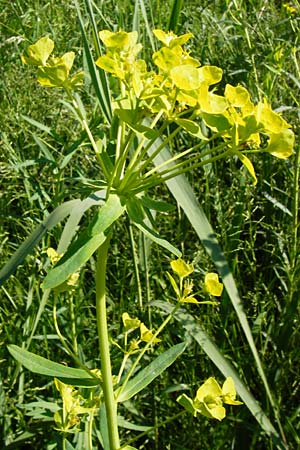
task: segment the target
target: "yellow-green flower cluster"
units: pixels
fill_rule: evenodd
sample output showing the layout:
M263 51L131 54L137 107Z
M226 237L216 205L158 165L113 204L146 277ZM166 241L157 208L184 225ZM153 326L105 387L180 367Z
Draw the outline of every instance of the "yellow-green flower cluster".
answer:
M168 277L175 293L180 303L210 304L216 304L215 302L207 301L198 301L195 297L193 293L193 282L186 278L194 272L193 264L185 262L183 259L179 258L176 260L172 260L170 264L173 272L179 277L179 283L176 282L172 275L167 272ZM204 289L206 293L212 296L217 297L221 297L223 289L223 284L219 280L218 274L210 272L205 275L204 285Z
M277 113L273 111L266 100L254 104L247 89L240 85L234 86L227 84L223 95L216 94L214 86L222 80L222 70L214 66L201 66L200 62L183 49L183 45L192 37L191 32L178 37L171 32L166 33L161 30L154 30L154 35L162 42L162 47L152 55L153 61L158 69L158 73L147 70L145 61L136 58L141 49L141 45L136 43L138 36L136 32L127 33L123 31L114 33L106 30L100 32L100 37L108 50L106 55L100 57L96 62L98 66L116 76L125 85L128 97L133 105L133 99L140 101L141 110L154 114L160 111L164 112L168 120L173 121L190 134L204 138L195 119L200 119L214 133L219 133L227 143L232 155L236 154L250 173L256 184L256 177L253 165L245 153L263 150L279 158L285 159L293 153L294 135L288 123ZM124 94L121 98L123 102Z
M218 159L234 155L238 157L250 174L255 184L257 180L254 168L248 156L251 153L264 151L280 159L287 159L293 152L294 134L290 126L277 112L273 111L266 99L255 104L251 99L248 90L242 86L226 85L223 94L216 92L216 86L222 79L222 68L209 65L201 66L200 61L190 55L183 47L192 37L191 32L178 37L172 32L167 33L157 29L152 32L162 45L160 49L153 53L152 59L157 71L148 70L146 62L138 57L143 47L138 41L138 35L136 31L131 32L102 30L99 35L107 50L106 54L99 57L96 62L97 66L111 74L119 80L120 86L119 92L114 92L114 113L132 130L148 139L154 139L158 136L154 127L145 127L145 119L157 121L157 117L164 119L166 124L174 122L178 128L201 140L208 139L203 133L201 124L214 136L222 138L225 143L226 151L222 154L217 154L211 157ZM23 62L38 67L38 80L41 85L52 87L62 87L69 91L82 83L83 77L82 71L70 77L70 73L75 57L74 52L69 52L60 57L52 57L54 42L48 37L44 37L27 49L27 55L22 57Z
M243 403L236 400L236 392L233 380L231 377L227 377L221 389L217 381L211 376L204 384L200 386L193 400L184 394L178 397L177 401L186 409L193 414L194 418L199 413L206 417L216 419L220 421L224 419L226 415L226 410L223 404L234 405L240 405Z
M54 378L54 382L57 389L59 391L63 401L63 406L61 410L56 411L54 415L54 419L57 429L60 431L72 433L79 431L80 419L79 415L91 413L93 411L93 407L86 407L86 401L72 385L68 385L62 382L56 378Z
M35 44L28 47L26 55L21 56L23 63L36 66L38 67L38 81L41 85L49 87L62 87L66 89L73 89L79 85L81 85L83 81L83 72L80 72L69 78L69 76L75 57L75 52L66 52L63 56L59 57L50 56L54 48L54 43L48 36L40 38Z

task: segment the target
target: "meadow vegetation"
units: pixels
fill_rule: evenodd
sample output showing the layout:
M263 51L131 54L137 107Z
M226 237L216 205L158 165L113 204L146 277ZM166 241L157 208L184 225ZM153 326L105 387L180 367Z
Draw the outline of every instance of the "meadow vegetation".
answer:
M185 47L204 65L218 66L224 72L216 92L223 93L227 84L245 86L255 103L266 100L291 126L295 134L294 153L289 159L277 159L266 153L251 155L257 178L256 185L237 157L199 167L186 175L222 249L239 293L237 298L227 289L225 272L220 270L221 253L207 253L207 247L166 185L153 186L151 196L174 206L155 215L155 226L160 235L181 251L184 260L193 264L194 292L201 291L205 274L219 270L225 288L216 305L185 304L160 335L161 345L154 345L144 356L142 368L159 355L184 341L188 343L182 355L144 390L120 406L119 413L123 421L120 431L121 442L132 440L133 448L158 450L297 449L300 445L300 394L299 317L300 263L299 223L300 19L300 2L220 0L211 1L111 0L79 3L85 32L96 61L93 32L86 4L92 4L97 29L136 31L143 46L141 57L151 66L151 54L160 47L152 29L173 30L177 35L194 34ZM62 203L79 198L84 199L102 187L94 152L85 130L67 105L67 98L56 88L45 89L36 82L36 69L20 61L28 47L45 35L55 41L55 55L75 51L74 72L84 70L88 74L88 62L75 4L61 0L49 2L19 0L11 3L0 0L2 37L0 48L1 133L0 142L0 230L1 268L39 224ZM76 287L70 292L52 293L46 299L42 284L50 267L48 248L57 248L65 224L63 220L40 238L18 267L2 284L0 290L0 447L7 450L34 448L49 450L61 447L61 436L54 421L56 405L62 405L58 382L20 367L6 347L13 344L56 362L75 367L71 352L90 369L100 368L93 274L97 267L95 255L82 267ZM111 239L107 268L107 307L112 365L119 368L123 355L120 349L124 335L124 312L143 321L150 330L157 330L169 311L167 305L176 298L170 277L172 254L144 236L127 216L117 223ZM181 414L182 408L176 400L182 393L193 399L199 386L212 376L222 385L228 373L227 361L258 406L250 407L251 399L246 396L239 407L226 406L227 418L220 422L201 415ZM104 142L108 127L97 103L92 79L86 76L79 91L90 128L96 137ZM85 443L88 421L83 422L79 433L70 436L66 449L97 449L103 437L93 430L93 445ZM180 133L172 143L178 152L197 144L197 139L188 133ZM80 222L81 227L87 227L93 216L89 209ZM253 411L263 411L263 418L253 416ZM73 352L65 351L64 336ZM88 397L88 389L81 388L82 395Z

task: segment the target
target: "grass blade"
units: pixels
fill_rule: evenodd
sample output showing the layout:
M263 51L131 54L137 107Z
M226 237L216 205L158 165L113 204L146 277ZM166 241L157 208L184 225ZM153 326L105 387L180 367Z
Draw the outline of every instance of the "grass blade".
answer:
M285 450L286 449L277 432L268 418L265 414L256 400L242 381L233 367L227 359L226 360L215 344L209 336L194 319L193 317L182 309L180 309L175 315L175 319L179 321L181 325L185 328L193 339L198 343L218 369L222 372L225 377L232 377L237 391L239 395L249 410L262 428L272 439L277 448L281 450ZM152 301L151 305L156 306L163 310L168 314L172 311L173 307L168 303L160 301Z
M68 216L76 206L80 204L81 200L71 200L57 207L29 236L24 243L20 245L20 246L7 263L0 271L0 286L6 281L9 276L13 274L19 265L23 262L26 257L40 241L45 234L51 229Z
M264 371L251 331L234 279L228 264L212 228L206 217L205 213L199 204L191 186L187 179L184 175L180 175L165 182L167 186L179 205L183 210L194 229L219 272L229 297L235 310L254 358L258 372L264 385L267 395L274 410L276 412L277 408L270 390ZM163 152L159 153L154 159L154 164L158 166L164 162L169 160L172 156L168 149L164 148ZM149 149L149 154L155 151L154 145ZM156 145L161 144L157 141ZM279 418L277 420L280 426Z
M77 12L83 40L83 45L87 62L88 68L92 83L102 112L108 123L112 122L111 121L112 115L111 103L109 91L107 78L103 70L96 68L92 54L90 49L89 44L79 6L77 0L74 0ZM90 16L93 28L93 33L97 44L96 45L97 52L100 52L100 44L97 36L97 32L94 17L92 11L91 3L87 0L86 2L87 6Z
M168 31L172 31L176 34L178 27L179 16L183 5L183 0L173 0L173 3L168 26Z

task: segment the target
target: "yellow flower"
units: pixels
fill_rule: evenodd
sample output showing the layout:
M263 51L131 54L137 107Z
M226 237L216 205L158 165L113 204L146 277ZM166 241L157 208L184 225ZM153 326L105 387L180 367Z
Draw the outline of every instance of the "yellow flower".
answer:
M233 405L240 405L243 403L236 400L236 393L233 381L231 377L226 378L222 388L221 388L215 378L211 377L201 385L197 391L194 401L185 394L183 394L177 398L178 403L180 404L196 418L198 412L206 417L216 419L220 421L226 417L226 411L222 403Z
M194 269L193 264L189 264L180 258L179 259L171 261L171 264L170 262L173 272L174 272L181 278L182 278L186 277L192 273L193 273Z
M205 290L210 294L214 296L221 296L223 289L223 284L219 282L218 274L214 273L207 273L205 276L205 281L204 286L205 284Z
M140 325L140 330L141 340L148 343L148 342L152 341L152 343L156 343L161 342L161 340L157 338L154 338L153 340L153 332L146 327L142 322Z

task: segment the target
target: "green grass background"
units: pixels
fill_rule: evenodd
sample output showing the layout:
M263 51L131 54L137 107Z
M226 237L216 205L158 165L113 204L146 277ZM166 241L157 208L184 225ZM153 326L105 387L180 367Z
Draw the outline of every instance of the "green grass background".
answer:
M217 65L223 69L224 77L219 89L227 83L245 85L256 101L265 97L291 123L296 134L295 155L286 161L272 159L267 155L258 155L254 161L259 180L254 188L234 160L190 174L190 180L216 233L232 269L267 377L277 404L284 433L289 449L300 448L300 399L299 314L300 275L298 227L300 78L299 61L300 7L297 1L287 3L292 10L279 1L221 1L197 1L185 0L176 26L178 35L190 31L195 35L189 49L204 64ZM28 46L46 33L55 41L57 54L72 50L77 53L76 67L83 67L81 35L73 2L21 0L10 2L0 0L1 41L0 46L0 130L0 246L2 266L44 216L65 200L89 195L84 180L97 178L92 152L86 147L78 149L72 145L82 138L81 129L61 102L58 90L44 89L36 83L34 70L21 64L20 56ZM45 274L46 248L57 245L62 228L58 226L42 240L36 250L0 289L0 447L4 449L57 448L52 415L27 406L38 400L52 401L58 397L51 382L27 371L21 373L6 349L7 344L22 344L31 331L41 299L41 283ZM195 420L187 415L134 444L140 449L273 449L274 445L262 432L246 407L229 410L229 417L220 424L201 417ZM179 408L175 401L178 393L185 392L192 397L201 382L213 374L222 382L223 377L197 344L191 342L183 362L179 361L123 412L126 418L140 424L156 423L176 413ZM274 423L274 410L269 404L250 351L229 299L224 295L218 308L190 306L188 310L210 334L264 409L270 420ZM127 222L119 225L110 256L108 293L111 334L115 339L121 331L120 312L126 311L143 319L153 327L161 321L160 314L151 306L141 311L139 305ZM139 28L145 59L152 53L147 28L168 28L173 1L144 0L137 9L134 0L95 1L95 12L98 29ZM206 270L214 269L189 223L181 211L177 210L170 216L158 215L157 222L161 235L182 249L185 258L195 263L195 285L200 284ZM97 335L93 300L94 286L91 274L92 260L81 273L81 282L75 297L76 326L79 351L86 362L94 360ZM146 261L139 257L143 301L168 299L172 294L166 279L170 256L153 245ZM38 325L30 350L48 358L69 362L61 350L52 322L52 304L50 299ZM60 326L66 335L71 332L68 318L69 310L67 298L62 298L58 313ZM167 346L184 340L184 330L174 324L163 337ZM87 85L82 97L92 119L97 121L91 86ZM74 150L72 164L61 167L59 163L65 155ZM141 249L139 234L135 235L137 257ZM168 191L161 189L157 194L169 199ZM176 144L182 149L187 143L182 137ZM120 354L113 348L113 359L117 364ZM42 123L44 128L34 126L34 121Z

